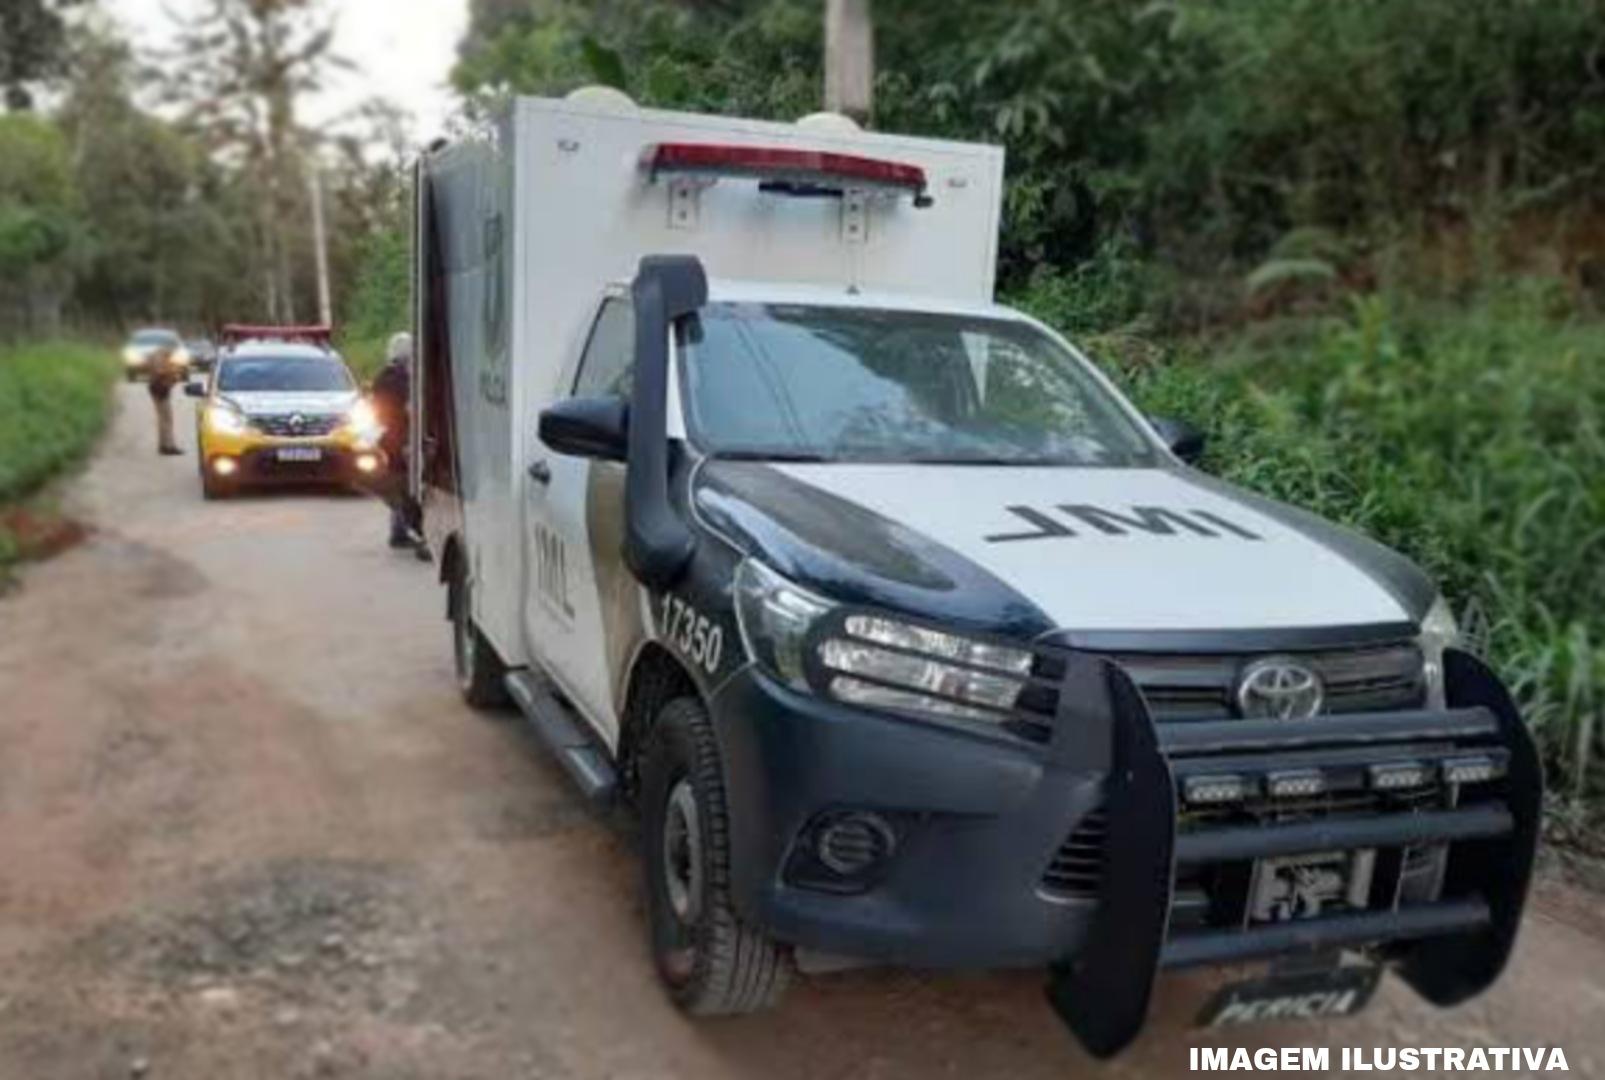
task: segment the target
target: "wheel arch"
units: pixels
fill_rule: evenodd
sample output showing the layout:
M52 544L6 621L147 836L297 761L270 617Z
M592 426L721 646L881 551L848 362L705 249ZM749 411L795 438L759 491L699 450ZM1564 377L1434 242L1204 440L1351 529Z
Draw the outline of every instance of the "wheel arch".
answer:
M706 706L707 702L692 674L676 656L658 642L649 640L642 645L632 662L625 685L616 758L618 764L622 794L633 801L639 790L639 754L645 743L658 712L665 703L679 697L695 697Z
M459 591L456 584L459 572L464 564L465 552L460 533L453 532L446 539L441 549L438 577L439 583L447 587L446 614L448 621L456 616L459 599Z

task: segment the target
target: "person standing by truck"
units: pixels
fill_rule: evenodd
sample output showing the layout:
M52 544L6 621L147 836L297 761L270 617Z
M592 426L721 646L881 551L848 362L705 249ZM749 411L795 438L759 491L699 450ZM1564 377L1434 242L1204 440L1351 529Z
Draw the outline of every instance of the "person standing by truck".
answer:
M421 515L418 505L407 492L407 454L409 424L412 348L411 334L400 332L392 336L387 347L387 363L372 383L371 398L383 428L380 446L386 455L387 471L377 491L390 509L389 547L425 552L421 535Z
M157 425L158 455L175 456L183 453L176 443L171 395L174 386L185 380L188 371L180 359L176 348L172 346L161 346L151 355L147 387L155 409Z

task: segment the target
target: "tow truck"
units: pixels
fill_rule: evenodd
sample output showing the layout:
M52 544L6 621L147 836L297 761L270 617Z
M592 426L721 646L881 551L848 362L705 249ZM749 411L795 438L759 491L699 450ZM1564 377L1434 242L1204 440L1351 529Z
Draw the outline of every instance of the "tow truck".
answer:
M585 90L564 100L513 100L482 135L431 148L417 164L412 484L439 567L461 694L474 706L515 705L591 800L628 803L640 816L651 952L668 995L691 1014L737 1013L776 1004L792 975L846 962L1043 970L1050 1004L1091 1053L1113 1056L1140 1034L1157 978L1181 968L1251 964L1265 970L1206 1003L1203 1023L1343 1015L1362 1008L1387 969L1440 1006L1465 1002L1496 980L1514 948L1533 864L1543 780L1532 741L1506 687L1460 640L1448 601L1413 563L1363 536L1224 482L1197 467L1203 439L1182 421L1144 416L1074 343L992 296L1004 166L999 148L869 132L828 113L785 124L641 109L617 91Z

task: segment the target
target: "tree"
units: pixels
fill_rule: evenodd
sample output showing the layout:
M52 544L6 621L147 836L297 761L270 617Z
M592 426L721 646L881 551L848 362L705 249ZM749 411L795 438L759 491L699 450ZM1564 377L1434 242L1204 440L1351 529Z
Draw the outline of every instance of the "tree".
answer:
M7 108L22 110L30 109L33 101L32 84L60 77L65 73L67 57L67 25L62 12L84 0L6 0L0 7L0 90Z
M310 266L305 162L315 138L298 122L298 99L321 88L332 70L350 66L332 52L335 19L321 0L211 0L204 16L181 26L173 55L183 61L174 65L167 86L168 97L184 106L184 125L210 149L236 165L255 192L258 209L254 238L269 317L294 322L297 312L310 310L311 283L301 268Z
M71 258L75 239L76 199L66 141L57 127L44 119L21 114L0 117L0 331L15 330L51 333L56 327L63 298L70 281Z

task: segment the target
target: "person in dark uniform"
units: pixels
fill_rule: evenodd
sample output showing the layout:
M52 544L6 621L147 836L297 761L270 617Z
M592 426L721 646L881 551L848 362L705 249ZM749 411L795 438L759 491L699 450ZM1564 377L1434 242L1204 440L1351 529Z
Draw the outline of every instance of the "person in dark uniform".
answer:
M410 334L399 333L392 336L387 349L387 363L372 382L370 397L384 430L379 444L387 458L387 473L379 487L379 493L390 510L389 546L398 549L412 549L427 557L421 530L421 509L408 492L407 450L409 443L410 385L412 343Z
M151 354L147 388L155 409L157 424L157 453L167 456L181 455L183 451L176 443L173 409L171 398L173 387L187 378L187 372L178 361L175 346L162 345Z

